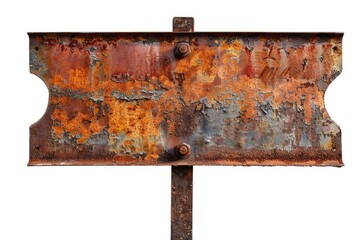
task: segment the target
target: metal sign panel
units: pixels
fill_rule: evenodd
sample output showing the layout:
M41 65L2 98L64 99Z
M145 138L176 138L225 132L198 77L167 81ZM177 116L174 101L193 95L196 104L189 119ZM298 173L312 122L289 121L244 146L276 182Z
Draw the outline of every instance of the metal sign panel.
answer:
M342 33L212 33L174 32L170 33L30 33L30 71L44 81L49 90L49 103L45 115L30 128L30 165L291 165L342 166L341 153L341 135L339 126L331 120L324 106L324 94L328 86L342 71Z

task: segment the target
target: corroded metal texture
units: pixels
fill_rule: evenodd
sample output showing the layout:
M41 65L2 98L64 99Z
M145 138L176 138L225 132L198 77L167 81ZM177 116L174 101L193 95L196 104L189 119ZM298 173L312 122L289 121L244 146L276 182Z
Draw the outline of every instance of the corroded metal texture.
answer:
M181 239L186 240L192 240L192 203L193 185L193 166L173 166L172 169L171 194L172 194L171 207L171 240L177 240Z
M30 165L301 165L342 166L341 153L341 134L338 125L331 120L324 106L324 94L329 84L340 74L342 67L342 33L183 33L30 33L30 71L45 82L49 90L50 98L48 107L43 117L30 128ZM191 155L182 159L174 152L181 142L191 145ZM190 48L190 54L178 58L175 50L179 43L186 43Z
M173 32L193 32L194 30L194 18L192 17L174 17L173 20Z
M192 240L192 209L193 187L193 166L172 166L171 181L171 240L176 240L180 239L185 240ZM193 18L179 18L175 17L173 20L173 31L184 32L189 31L189 29L183 29L183 26L190 26L190 31L193 31L194 26L193 23ZM191 146L188 144L183 142L175 147L176 153L180 160L191 156ZM189 44L183 42L178 44L175 49L175 56L182 58L190 54L191 50Z

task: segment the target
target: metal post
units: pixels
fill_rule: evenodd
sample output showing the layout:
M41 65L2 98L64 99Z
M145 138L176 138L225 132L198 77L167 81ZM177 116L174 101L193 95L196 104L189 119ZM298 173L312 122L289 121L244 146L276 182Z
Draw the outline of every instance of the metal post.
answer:
M192 240L192 213L193 179L193 166L172 166L171 194L171 240ZM190 17L175 17L173 20L173 32L194 32L194 19Z
M193 166L172 166L172 173L171 196L171 240L192 240L192 194L193 172Z

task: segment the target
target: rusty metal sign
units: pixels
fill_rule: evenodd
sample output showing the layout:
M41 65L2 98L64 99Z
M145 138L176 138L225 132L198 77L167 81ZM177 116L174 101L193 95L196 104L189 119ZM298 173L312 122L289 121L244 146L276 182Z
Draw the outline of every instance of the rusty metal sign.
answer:
M163 33L30 33L30 71L44 81L49 90L49 104L43 117L30 127L30 165L173 165L172 186L172 239L191 239L192 195L192 165L247 165L324 166L342 166L341 151L341 132L339 126L329 117L324 104L324 94L330 83L342 72L342 33L285 33L193 32L194 18L174 18L173 32Z
M324 93L329 84L340 74L342 66L342 33L191 33L30 33L30 71L44 81L49 89L50 99L46 113L40 121L30 127L30 165L241 165L324 165L341 166L341 152L340 129L329 116L324 105ZM191 154L186 158L176 154L175 149L181 143L190 144Z

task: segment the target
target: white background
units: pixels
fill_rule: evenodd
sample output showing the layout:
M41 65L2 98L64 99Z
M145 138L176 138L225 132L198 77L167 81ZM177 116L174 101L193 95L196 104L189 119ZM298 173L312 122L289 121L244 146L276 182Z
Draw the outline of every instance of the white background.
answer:
M0 11L1 40L0 49L0 112L1 116L0 133L0 239L58 240L137 239L170 240L170 167L27 167L29 138L28 127L42 116L47 104L48 92L42 81L28 72L28 31L171 31L173 16L195 16L195 31L338 31L345 32L343 44L343 72L329 88L325 97L327 109L331 116L342 128L343 158L346 166L342 168L250 167L194 167L194 212L193 235L195 240L227 239L264 240L305 240L360 240L360 180L358 104L360 92L359 79L360 34L359 30L360 14L354 0L352 5L344 1L316 1L312 0L290 1L186 1L74 1L63 0L53 1L3 1Z

